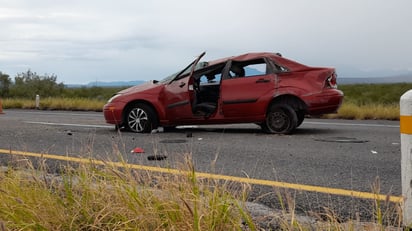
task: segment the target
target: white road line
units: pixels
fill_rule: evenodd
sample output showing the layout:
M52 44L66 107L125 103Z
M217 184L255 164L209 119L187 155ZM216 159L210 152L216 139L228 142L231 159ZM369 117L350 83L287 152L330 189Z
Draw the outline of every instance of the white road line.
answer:
M323 125L328 125L345 126L356 126L373 127L381 127L396 128L400 128L400 126L398 125L386 125L374 124L356 123L341 123L323 122L306 122L305 120L304 124L308 124Z
M18 112L18 113L42 115L58 115L65 116L69 115L76 116L80 116L97 117L102 117L103 119L103 113L95 114L91 114L86 112L84 113L77 113L59 112L51 112L33 111L26 111L24 112ZM13 113L17 111L9 111Z
M82 127L99 128L114 128L114 126L104 125L96 125L78 124L60 123L41 122L29 121L24 121L24 123L35 124L49 125L58 126L67 126Z

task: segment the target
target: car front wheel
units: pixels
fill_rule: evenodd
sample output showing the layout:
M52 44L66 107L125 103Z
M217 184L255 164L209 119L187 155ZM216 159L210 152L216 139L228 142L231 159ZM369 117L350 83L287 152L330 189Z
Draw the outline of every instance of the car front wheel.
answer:
M156 114L153 109L149 106L141 103L138 103L133 105L126 110L124 124L127 130L138 133L146 133L150 132L158 126L157 118Z
M266 119L264 123L262 123L262 127L265 132L276 134L287 134L292 132L297 126L298 120L297 115L293 108L286 104L274 104L270 106L266 116Z

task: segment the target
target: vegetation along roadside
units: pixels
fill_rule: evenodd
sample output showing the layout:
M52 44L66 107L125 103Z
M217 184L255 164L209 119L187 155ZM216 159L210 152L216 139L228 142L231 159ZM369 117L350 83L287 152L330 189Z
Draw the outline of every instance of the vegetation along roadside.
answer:
M46 110L62 110L101 111L103 106L112 95L122 89L130 86L118 87L68 87L61 83L56 82L56 76L40 76L30 71L16 75L14 82L12 82L9 76L0 73L0 94L4 109L15 108L28 109L32 109L36 108L35 95L40 95L40 102L39 109ZM357 120L368 119L399 120L399 100L402 94L412 88L412 83L393 83L391 84L364 84L340 85L339 89L343 91L345 95L343 104L337 114L326 115L325 118L357 119Z

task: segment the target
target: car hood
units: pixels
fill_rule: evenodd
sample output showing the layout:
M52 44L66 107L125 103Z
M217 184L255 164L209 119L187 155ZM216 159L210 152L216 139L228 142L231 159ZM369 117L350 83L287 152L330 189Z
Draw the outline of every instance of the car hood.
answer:
M157 93L156 89L163 84L160 84L154 82L154 81L151 81L138 85L125 89L117 93L122 94L127 94L140 92L139 93L145 92L149 93L152 91L156 91Z

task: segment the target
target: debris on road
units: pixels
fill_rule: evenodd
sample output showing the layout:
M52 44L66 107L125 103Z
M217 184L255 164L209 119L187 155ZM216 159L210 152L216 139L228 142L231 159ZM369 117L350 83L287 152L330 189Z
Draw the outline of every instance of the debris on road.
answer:
M131 153L144 153L144 150L142 148L138 147L134 148L132 151L131 149Z
M163 133L164 132L164 128L163 127L159 127L156 129L154 129L150 132L153 133Z
M167 156L163 155L151 155L146 158L150 161L157 160L163 160L167 158Z

